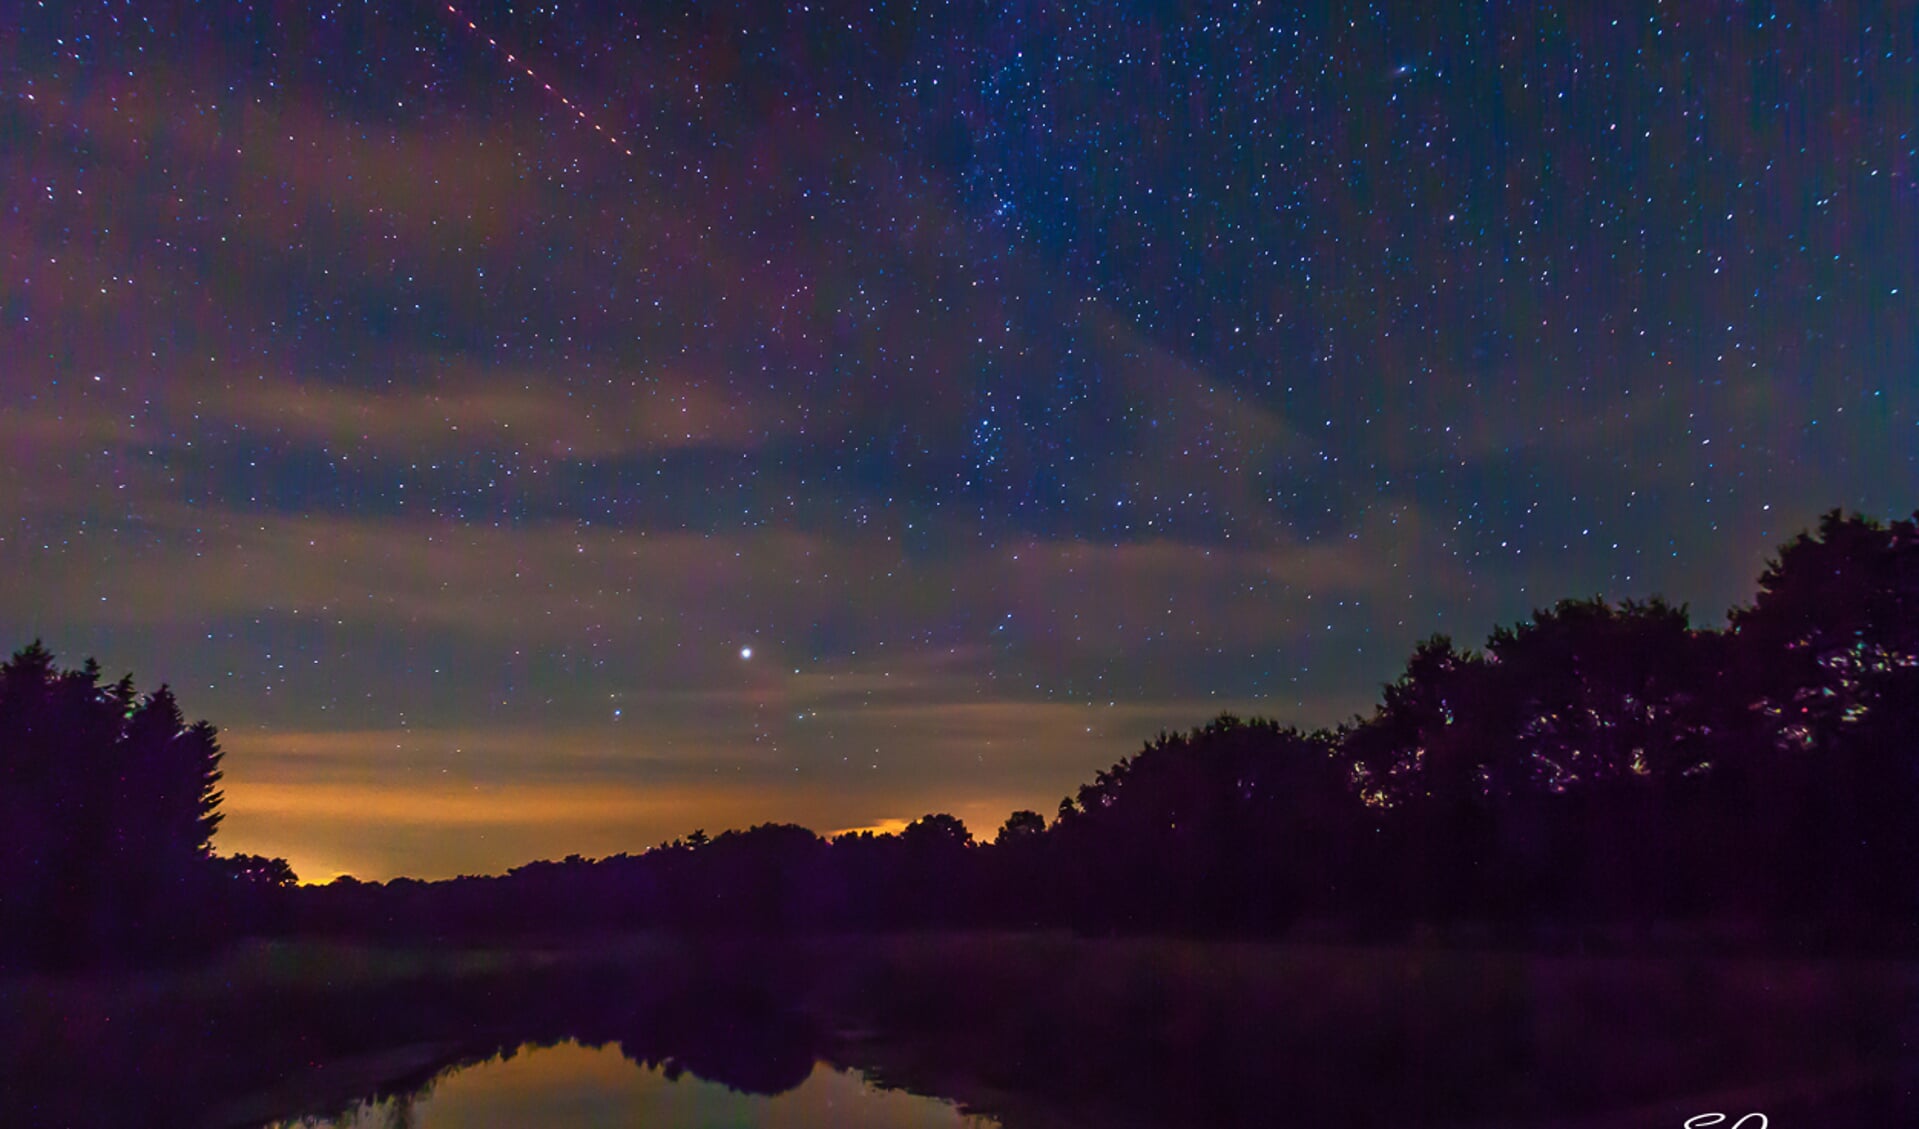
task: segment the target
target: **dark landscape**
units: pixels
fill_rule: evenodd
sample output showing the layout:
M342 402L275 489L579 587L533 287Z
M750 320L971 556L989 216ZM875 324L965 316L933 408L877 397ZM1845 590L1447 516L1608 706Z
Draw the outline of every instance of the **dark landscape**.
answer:
M213 726L186 722L171 694L102 681L97 663L65 671L36 643L0 668L0 750L5 750L3 1042L11 1116L24 1123L236 1125L413 1091L444 1071L530 1046L576 1041L755 1094L787 1091L829 1060L993 1114L1005 1124L1254 1125L1283 1109L1314 1124L1646 1124L1730 1094L1819 1121L1918 1109L1919 777L1919 519L1883 523L1835 512L1783 549L1725 631L1697 629L1669 605L1565 601L1464 651L1440 636L1421 645L1371 716L1326 733L1228 717L1149 743L1061 801L1054 819L1019 811L986 843L950 815L928 814L898 834L822 836L787 823L689 836L632 856L533 862L502 876L298 886L286 860L213 854L222 756Z
M1296 0L57 0L0 7L0 1129L812 1129L1794 1129L1919 1125L1919 25L1911 0Z

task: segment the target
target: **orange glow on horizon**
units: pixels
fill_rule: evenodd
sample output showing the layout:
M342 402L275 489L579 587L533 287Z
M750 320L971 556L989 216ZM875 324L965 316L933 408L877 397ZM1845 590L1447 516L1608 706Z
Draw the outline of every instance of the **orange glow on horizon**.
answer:
M852 827L835 830L825 833L824 837L829 839L870 832L875 835L899 834L909 826L912 820L894 817L886 817L864 826Z

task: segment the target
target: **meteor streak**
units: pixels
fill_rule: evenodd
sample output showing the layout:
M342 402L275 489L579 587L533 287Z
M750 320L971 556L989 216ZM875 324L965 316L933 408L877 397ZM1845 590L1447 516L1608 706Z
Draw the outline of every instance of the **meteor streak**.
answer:
M589 127L630 157L635 155L633 150L614 134L608 132L600 123L593 121L586 111L561 92L557 91L551 83L539 77L531 67L505 48L494 38L485 34L477 24L452 4L444 4L445 9L457 23L462 24L477 37L482 39L509 64L517 68L576 115L581 124Z

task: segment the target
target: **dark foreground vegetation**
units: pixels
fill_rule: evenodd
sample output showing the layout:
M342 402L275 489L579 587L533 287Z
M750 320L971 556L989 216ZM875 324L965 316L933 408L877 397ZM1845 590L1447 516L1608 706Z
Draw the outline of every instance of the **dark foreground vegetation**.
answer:
M195 952L236 934L298 934L401 942L569 940L646 928L766 932L1006 927L1199 936L1278 936L1305 920L1344 937L1385 938L1434 927L1532 943L1679 924L1760 944L1856 948L1909 946L1919 899L1919 518L1887 524L1836 512L1783 548L1724 630L1694 628L1685 610L1662 602L1564 601L1466 651L1439 635L1420 645L1372 715L1329 733L1224 717L1186 734L1164 735L1084 784L1053 817L1018 811L984 844L952 816L928 815L897 835L821 836L777 823L674 841L637 855L531 863L502 876L296 888L282 861L214 856L220 753L211 725L187 725L169 691L137 696L130 678L103 685L97 664L63 672L37 643L0 668L0 961L23 968Z
M59 671L51 654L37 641L0 666L0 967L81 967L124 959L165 960L200 954L217 942L262 924L253 916L272 892L293 883L285 861L246 856L221 858L211 850L218 814L221 753L212 724L188 724L168 686L140 696L130 675L103 686L99 664L90 659L78 670Z

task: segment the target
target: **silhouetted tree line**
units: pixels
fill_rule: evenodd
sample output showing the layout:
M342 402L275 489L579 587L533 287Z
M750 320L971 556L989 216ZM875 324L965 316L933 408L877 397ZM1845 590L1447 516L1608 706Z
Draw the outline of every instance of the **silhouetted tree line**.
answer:
M1308 917L1365 932L1462 923L1511 932L1693 921L1851 943L1907 937L1919 902L1919 518L1887 525L1834 511L1768 563L1753 604L1734 609L1725 630L1700 628L1666 601L1567 600L1495 633L1475 652L1437 635L1420 644L1370 716L1318 733L1226 716L1185 734L1163 734L1062 801L1054 820L1019 811L985 844L949 815L928 815L897 835L847 834L828 841L802 827L774 824L666 843L641 855L533 863L499 877L364 884L347 879L300 894L300 923L326 932L502 936L655 926L738 930L915 928L978 925L1269 935Z
M272 896L293 883L284 860L213 856L210 842L219 822L221 752L214 727L204 721L187 724L169 687L140 696L130 675L103 685L99 665L90 659L78 670L61 670L38 640L0 666L0 965L81 965L106 960L164 958L189 954L237 930L284 926Z
M1097 931L1272 934L1308 918L1366 932L1463 923L1514 932L1687 921L1854 942L1910 938L1919 890L1919 516L1887 525L1834 511L1769 561L1753 604L1733 609L1725 630L1699 628L1665 601L1567 600L1495 632L1477 652L1437 635L1420 644L1370 716L1317 733L1225 716L1184 734L1163 734L1062 800L1054 820L1019 811L985 844L952 815L928 814L898 834L821 836L783 823L675 840L638 855L534 862L501 876L366 884L349 878L296 891L283 861L213 856L219 753L212 726L186 724L167 689L138 698L129 679L102 686L97 665L63 673L36 643L0 669L0 957L41 961L187 946L220 933L289 929L391 939L561 937L645 927L738 931L1055 926Z

